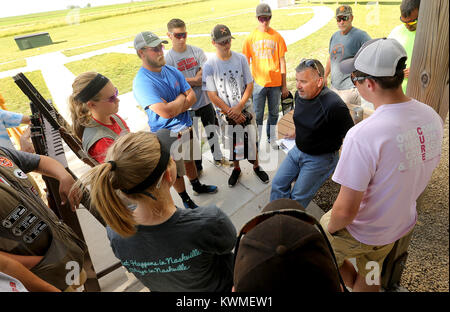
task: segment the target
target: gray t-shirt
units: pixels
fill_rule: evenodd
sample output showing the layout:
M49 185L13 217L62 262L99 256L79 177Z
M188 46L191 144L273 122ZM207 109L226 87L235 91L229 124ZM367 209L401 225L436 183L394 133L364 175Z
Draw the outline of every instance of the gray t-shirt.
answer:
M0 148L20 169L26 173L37 169L39 165L40 159L40 155L19 151L5 147L0 147Z
M177 209L172 217L162 224L151 226L138 225L136 234L127 238L122 237L107 226L107 233L114 253L128 271L132 273L147 287L152 291L230 292L233 284L233 256L232 252L236 241L236 231L230 219L216 206L207 206L194 209Z
M204 65L202 79L203 91L216 91L221 99L230 107L237 105L241 99L245 91L247 84L253 82L253 79L246 57L240 53L232 52L232 56L226 61L221 60L216 56L210 58ZM247 101L245 108L249 105L250 101Z
M339 65L341 61L355 56L362 45L367 41L371 39L369 35L366 32L354 27L344 36L339 30L333 34L330 40L329 48L329 52L331 63L331 86L338 90L344 90L354 88L354 86L350 78L350 74L344 75L340 70Z
M194 46L186 45L186 49L183 53L179 53L173 50L174 49L169 50L165 56L166 64L170 65L178 69L182 73L185 78L191 78L195 77L197 73L204 65L207 59L205 54L202 49ZM196 87L192 87L195 93L197 99L196 103L192 105L191 109L196 110L207 105L211 103L209 99L205 93L200 86Z

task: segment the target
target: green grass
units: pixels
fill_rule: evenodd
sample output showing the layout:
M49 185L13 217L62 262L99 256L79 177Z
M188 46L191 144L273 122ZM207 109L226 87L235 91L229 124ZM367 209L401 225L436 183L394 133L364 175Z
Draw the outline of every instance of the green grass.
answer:
M24 94L21 90L15 83L12 77L8 77L6 78L0 79L0 89L5 101L6 106L9 111L17 112L28 115L31 114L30 106L29 105L30 101ZM30 72L24 72L24 74L36 88L41 94L45 99L51 99L50 93L46 85L40 70L36 71Z
M25 67L27 63L25 59L20 59L16 60L10 61L3 63L1 63L0 66L0 72L18 68Z
M116 53L109 53L107 54L99 55L86 59L65 64L68 69L77 76L83 72L92 71L100 72L111 80L118 89L120 93L126 93L131 91L133 79L141 65L141 62L137 55Z
M231 0L227 1L211 0L183 5L181 13L173 13L181 10L177 7L161 9L93 20L75 25L68 25L52 29L50 34L55 44L49 46L23 51L19 51L12 37L0 38L0 62L17 61L8 66L22 66L25 57L60 50L68 56L76 55L133 40L136 33L145 30L150 30L161 36L166 36L166 23L172 18L177 17L181 18L186 22L189 35L188 44L198 46L209 52L215 52L209 36L193 37L194 34L209 34L215 24L222 23L230 27L232 33L243 32L249 32L256 27L256 20L254 16L254 9L258 2L257 0ZM76 75L86 71L97 71L109 77L119 89L122 94L131 90L132 81L141 61L134 55L111 53L67 64L68 68ZM289 46L286 54L288 87L291 91L295 91L295 74L294 70L301 58L317 58L325 65L328 55L328 46L331 35L338 30L336 22L333 18L328 24L315 33ZM351 3L355 15L354 26L367 31L372 38L387 36L393 27L398 25L399 6L397 1L377 7L373 5ZM311 18L313 14L288 15L297 12L311 12L311 9L299 7L291 9L275 11L271 23L273 29L282 30L296 28L305 23ZM234 51L241 52L245 35L236 35L231 47ZM5 92L11 85L0 86L6 99ZM333 2L328 5L334 12L337 3ZM313 6L317 4L301 1L306 6ZM172 44L168 44L166 48L170 49ZM20 92L16 86L11 86ZM95 8L100 12L101 8Z
M112 17L157 9L166 8L173 6L179 6L188 3L203 1L207 0L184 1L180 0L152 0L154 1L120 4L103 6L99 7L81 8L54 11L50 12L31 14L22 16L2 18L0 20L0 37L10 36L46 30L63 26L74 23L83 23L96 20L104 19Z

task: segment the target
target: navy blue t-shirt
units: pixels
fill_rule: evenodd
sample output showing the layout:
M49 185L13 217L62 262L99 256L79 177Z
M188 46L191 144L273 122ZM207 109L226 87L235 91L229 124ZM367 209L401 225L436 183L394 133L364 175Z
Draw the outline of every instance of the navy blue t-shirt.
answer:
M113 251L117 258L121 260L123 266L152 291L159 291L172 292L176 291L215 292L230 292L233 284L233 256L232 252L236 241L236 230L228 216L215 206L207 206L194 209L179 209L164 223L153 226L138 225L136 234L127 238L122 237L107 226L107 232Z

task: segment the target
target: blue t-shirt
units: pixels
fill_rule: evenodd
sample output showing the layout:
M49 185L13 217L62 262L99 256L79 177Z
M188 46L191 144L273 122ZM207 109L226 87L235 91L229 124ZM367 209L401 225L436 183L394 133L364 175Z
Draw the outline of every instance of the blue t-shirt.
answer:
M366 32L354 27L344 36L340 31L335 32L330 39L329 50L331 69L331 86L338 90L345 90L355 88L350 78L350 74L343 74L340 70L339 65L341 61L354 57L364 43L372 38L366 33Z
M7 147L11 149L15 149L11 141L6 129L12 127L16 127L20 125L23 118L23 114L7 111L0 109L0 146Z
M161 72L152 72L143 67L140 68L133 82L133 92L135 98L141 107L145 109L148 117L148 123L152 132L155 132L161 128L165 128L175 132L179 132L183 129L192 125L188 110L172 118L167 119L162 117L147 107L157 103L161 103L163 98L167 103L174 101L178 95L185 92L191 88L180 71L169 65L162 66Z

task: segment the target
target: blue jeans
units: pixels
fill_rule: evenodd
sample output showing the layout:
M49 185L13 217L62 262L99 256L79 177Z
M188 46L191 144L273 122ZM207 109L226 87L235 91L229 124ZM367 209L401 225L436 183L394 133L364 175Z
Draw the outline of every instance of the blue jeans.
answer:
M261 138L262 128L264 116L264 112L266 100L267 98L269 117L268 115L268 120L266 130L268 140L272 139L270 138L276 139L275 128L278 120L280 100L281 100L281 86L277 87L263 87L255 83L254 82L253 97L253 102L256 118L256 123L258 127L258 138Z
M338 151L331 153L316 155L312 155L301 152L295 145L289 152L279 168L272 182L270 201L282 198L290 198L299 202L305 208L307 207L317 191L332 173L336 167L339 157ZM291 189L291 184L296 179L294 185Z

